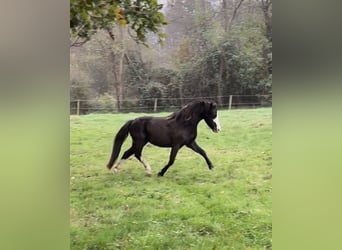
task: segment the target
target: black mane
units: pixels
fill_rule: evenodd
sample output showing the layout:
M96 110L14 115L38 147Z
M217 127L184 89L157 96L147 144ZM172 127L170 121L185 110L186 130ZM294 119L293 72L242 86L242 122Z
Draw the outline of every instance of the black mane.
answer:
M187 121L191 120L192 116L192 115L195 111L197 106L200 106L198 105L204 102L202 101L195 101L186 105L179 110L169 115L166 119L169 120L176 119L174 120L181 121L179 120Z

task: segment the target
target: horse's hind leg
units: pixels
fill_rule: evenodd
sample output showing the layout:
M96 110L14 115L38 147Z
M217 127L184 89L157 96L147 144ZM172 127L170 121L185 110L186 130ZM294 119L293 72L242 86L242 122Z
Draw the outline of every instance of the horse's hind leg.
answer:
M135 150L135 156L144 166L146 175L150 176L151 174L151 168L149 164L141 157L142 150L146 143L142 144L135 144L134 148Z
M119 171L119 170L122 166L123 162L127 159L132 155L134 154L134 149L133 145L127 150L126 150L121 158L121 159L116 165L114 168L114 173Z
M149 176L151 176L151 168L147 161L145 160L141 157L140 156L140 161L144 166L146 175Z

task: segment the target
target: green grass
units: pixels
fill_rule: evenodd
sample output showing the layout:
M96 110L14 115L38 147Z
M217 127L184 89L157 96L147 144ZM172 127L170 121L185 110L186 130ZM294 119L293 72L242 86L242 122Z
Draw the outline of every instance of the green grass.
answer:
M134 158L127 160L118 174L112 175L105 167L110 155L114 136L125 121L142 115L140 114L97 114L70 117L71 139L70 198L71 249L197 249L270 249L272 245L272 205L271 201L272 159L271 147L272 131L272 109L266 109L219 111L222 131L217 134L212 132L203 121L199 125L197 142L207 153L215 167L215 171L209 171L203 158L185 147L180 150L174 163L163 177L156 177L159 170L167 163L170 150L153 146L146 146L143 151L143 156L152 167L152 177L145 177L143 165ZM121 153L129 147L131 142L129 137L124 144ZM157 114L163 116L168 114Z

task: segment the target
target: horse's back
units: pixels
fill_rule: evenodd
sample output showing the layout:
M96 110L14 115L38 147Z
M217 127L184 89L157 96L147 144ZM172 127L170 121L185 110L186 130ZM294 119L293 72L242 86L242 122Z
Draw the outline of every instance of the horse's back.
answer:
M134 141L142 140L146 143L149 142L157 146L164 147L171 147L172 145L171 143L172 141L169 135L170 135L169 121L164 118L150 117L146 116L137 118L132 122L131 126L130 133Z
M187 128L178 121L174 119L161 118L157 117L139 117L132 122L130 132L133 139L135 142L142 141L145 143L149 142L157 146L162 147L171 147L175 144L182 145L186 144L193 140L196 136L196 129L191 129Z

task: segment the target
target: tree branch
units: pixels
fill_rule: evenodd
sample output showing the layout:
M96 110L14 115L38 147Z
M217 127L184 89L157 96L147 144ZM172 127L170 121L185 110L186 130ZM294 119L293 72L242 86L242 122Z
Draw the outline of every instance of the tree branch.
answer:
M136 69L134 65L127 54L128 53L124 53L124 57L125 57L128 63L129 64L131 65L137 76L142 82L143 80L139 73Z
M70 47L79 47L86 43L89 39L85 38L85 39L79 42L80 37L77 36L75 40L71 42Z
M80 36L79 38L79 34L81 31L85 26L85 24L83 24L83 25L79 27L76 31L74 35L77 38L73 39L75 40L71 42L70 47L77 47L81 46L89 40L89 38L84 38L84 40L80 42L79 43Z
M112 40L115 41L115 37L112 31L107 29L106 30Z
M233 22L236 16L238 10L242 4L244 0L240 0L240 1L234 9L233 14L229 22L229 30L231 29L232 25Z

